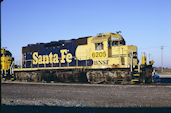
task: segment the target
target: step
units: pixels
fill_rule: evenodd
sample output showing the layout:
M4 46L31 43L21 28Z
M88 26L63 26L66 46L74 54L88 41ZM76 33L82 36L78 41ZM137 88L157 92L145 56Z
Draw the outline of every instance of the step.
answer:
M140 76L140 74L133 74L133 76Z
M138 71L138 69L134 69L134 71Z
M137 79L133 79L130 81L135 82L139 82L139 80Z
M134 68L134 71L140 72L139 71L139 69ZM141 73L143 71L141 70L140 70Z

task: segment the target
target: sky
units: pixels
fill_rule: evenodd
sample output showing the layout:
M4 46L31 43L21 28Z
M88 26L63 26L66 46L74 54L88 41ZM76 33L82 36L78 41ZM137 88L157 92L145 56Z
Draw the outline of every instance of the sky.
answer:
M171 68L171 4L171 0L4 0L1 4L2 37L1 41L2 47L7 47L7 49L11 51L16 61L21 61L21 48L29 44L33 44L41 42L45 43L51 41L66 40L80 37L89 36L95 36L99 33L104 33L120 31L122 32L121 34L126 41L127 45L137 45L139 57L145 52L147 56L148 56L155 61L154 66L158 67L161 66L161 46L164 46L163 53L163 61L164 67L168 67Z

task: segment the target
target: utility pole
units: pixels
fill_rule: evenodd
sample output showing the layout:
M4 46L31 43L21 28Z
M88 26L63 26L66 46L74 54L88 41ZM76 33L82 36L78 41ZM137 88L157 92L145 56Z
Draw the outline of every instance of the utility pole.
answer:
M161 46L161 72L163 72L163 52L164 46Z

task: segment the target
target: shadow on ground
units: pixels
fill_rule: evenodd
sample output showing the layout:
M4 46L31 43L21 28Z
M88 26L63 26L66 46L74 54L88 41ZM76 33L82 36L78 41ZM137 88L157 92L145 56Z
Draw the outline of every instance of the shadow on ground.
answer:
M140 108L104 108L88 107L70 107L54 106L31 106L19 105L15 106L5 105L1 105L1 113L171 113L171 108Z

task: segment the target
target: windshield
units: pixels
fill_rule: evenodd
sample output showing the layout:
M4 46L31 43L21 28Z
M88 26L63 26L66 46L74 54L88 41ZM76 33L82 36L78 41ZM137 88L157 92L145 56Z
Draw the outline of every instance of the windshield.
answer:
M112 46L118 46L118 41L113 41L112 44Z

